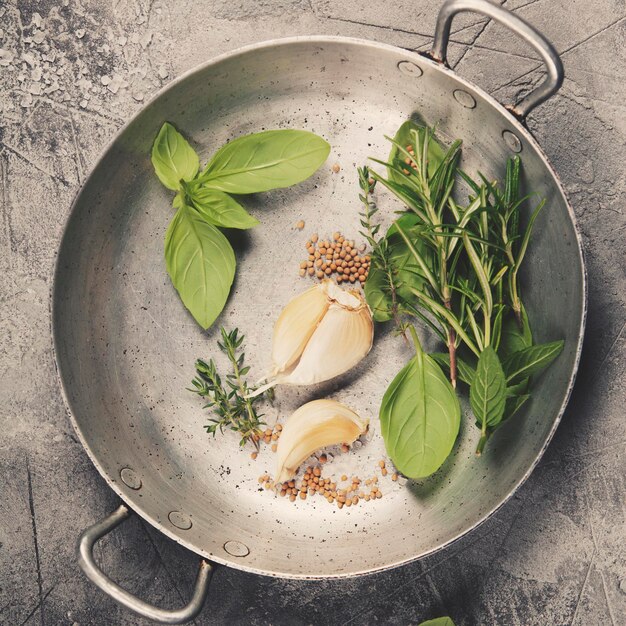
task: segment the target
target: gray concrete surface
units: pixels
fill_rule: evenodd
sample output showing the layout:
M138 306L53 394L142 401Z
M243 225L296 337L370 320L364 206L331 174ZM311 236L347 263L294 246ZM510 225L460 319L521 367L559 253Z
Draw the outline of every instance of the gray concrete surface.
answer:
M50 342L48 296L55 251L73 197L103 146L120 126L164 84L201 61L252 41L296 34L338 34L371 38L419 51L428 47L439 2L422 0L368 2L315 0L112 1L84 0L5 0L0 6L0 624L146 624L100 594L78 570L74 541L81 530L116 507L117 501L88 460L67 419L56 380ZM624 416L626 397L622 377L626 368L625 304L626 104L626 10L623 0L510 0L506 3L548 35L562 54L567 77L560 94L531 114L528 124L561 175L579 220L589 265L590 311L582 365L575 393L553 443L529 481L497 515L472 534L445 551L396 571L347 581L299 582L269 579L220 568L215 575L207 605L196 624L415 624L428 618L449 613L457 624L584 625L626 624L626 576ZM105 570L123 585L159 605L175 606L187 598L197 559L136 518L101 542L96 553ZM473 15L455 22L450 61L457 70L506 102L518 98L541 79L540 64L532 53L501 30Z

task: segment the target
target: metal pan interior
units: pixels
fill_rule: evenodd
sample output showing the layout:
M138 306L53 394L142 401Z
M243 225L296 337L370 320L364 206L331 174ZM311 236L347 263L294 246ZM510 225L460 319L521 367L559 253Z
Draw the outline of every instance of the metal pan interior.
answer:
M575 225L559 184L535 142L509 114L485 94L429 60L390 46L348 39L298 38L255 46L220 58L182 77L165 90L122 130L95 168L75 202L59 252L53 298L53 330L59 372L72 420L90 456L107 481L134 509L169 536L210 559L263 574L296 577L348 576L394 566L434 551L476 526L506 500L531 470L552 435L570 391L578 357L585 310L584 270ZM390 145L383 139L416 110L445 137L464 139L463 167L498 177L513 146L521 149L527 186L549 200L538 221L522 285L537 341L566 338L564 353L542 377L526 410L498 432L481 460L473 456L478 433L466 411L456 449L436 477L417 483L379 479L384 498L341 511L318 497L292 503L259 489L257 476L272 469L273 454L267 449L253 462L248 451L239 451L235 435L211 439L202 428L208 419L200 399L185 391L192 377L194 358L215 355L218 324L245 332L253 377L262 376L269 364L272 324L285 303L309 284L297 272L308 233L329 234L338 229L358 239L358 188L355 167L372 155L386 156ZM166 274L163 259L163 237L172 212L170 195L155 178L148 154L154 137L165 119L185 132L204 160L224 142L242 134L268 128L292 127L312 130L327 138L333 147L328 163L311 180L293 188L243 200L262 225L234 238L239 268L232 295L217 325L205 334L184 310ZM371 476L384 450L376 414L385 387L411 353L401 340L378 327L374 349L354 372L316 388L278 388L276 408L266 414L270 423L313 397L332 396L372 419L367 443L349 454L337 454L327 473ZM387 194L379 192L380 212L390 221L395 206ZM307 223L303 232L293 229L300 218ZM341 165L340 173L330 171L334 162ZM422 332L427 348L435 344Z

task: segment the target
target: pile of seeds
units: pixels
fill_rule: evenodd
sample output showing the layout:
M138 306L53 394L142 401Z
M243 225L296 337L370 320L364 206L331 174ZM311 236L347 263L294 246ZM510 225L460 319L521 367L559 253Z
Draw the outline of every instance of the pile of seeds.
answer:
M282 497L288 497L291 502L295 502L298 498L305 501L308 496L320 495L325 498L330 505L336 503L338 508L356 506L360 503L382 498L383 494L378 485L379 477L375 475L364 481L356 476L349 479L347 475L342 475L339 480L323 476L321 467L317 465L307 467L299 483L296 478L283 483L276 484L268 474L264 474L257 480L267 490L274 490ZM382 475L386 476L388 472L385 466L385 461L381 460L378 464ZM318 460L323 465L328 458L323 453ZM398 474L394 473L390 478L395 482L398 478Z
M335 232L331 239L320 240L317 234L313 234L306 243L305 247L308 253L308 259L301 262L299 272L300 276L311 276L320 279L334 277L337 283L347 282L364 284L370 268L371 256L362 254L366 247L364 243L356 249L354 240L348 240L339 232Z
M276 452L277 448L277 442L281 434L283 428L282 424L277 424L272 428L267 428L257 435L253 435L253 440L257 447L260 441L262 441L267 444L271 444L271 448L272 452ZM251 457L254 461L258 456L258 450L251 453Z

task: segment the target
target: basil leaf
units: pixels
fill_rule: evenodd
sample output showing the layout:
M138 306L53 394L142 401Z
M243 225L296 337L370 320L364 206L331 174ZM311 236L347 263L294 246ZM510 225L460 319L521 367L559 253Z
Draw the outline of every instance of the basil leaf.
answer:
M183 192L181 191L180 191L176 193L172 202L172 207L176 209L180 209L185 203L185 197Z
M507 398L505 408L504 414L502 419L503 421L513 416L525 403L530 397L530 394L523 394Z
M409 238L422 257L429 263L432 255L431 250L427 247L421 234L424 228L420 224L419 219L414 213L408 212L401 216L389 229L386 236L391 250L390 260L394 269L394 280L399 298L406 301L412 302L415 298L412 289L421 290L425 281L421 269L403 237L398 231L397 224Z
M414 145L414 140L413 131L417 131L419 136L420 144L424 141L425 129L425 125L417 123L412 120L408 120L400 126L393 139L405 149L409 145ZM433 137L429 144L427 156L428 164L428 172L431 177L433 175L443 160L445 155L445 151L439 142ZM409 169L405 161L406 155L400 151L398 147L394 143L389 156L389 163L401 169ZM401 176L392 168L388 168L388 172L390 180L401 185L405 183Z
M471 386L475 373L475 369L463 360L457 355L456 359L457 365L457 379L466 384ZM430 355L440 366L445 367L449 372L450 366L450 358L448 353L431 353Z
M385 244L388 248L388 258L391 269L393 283L396 289L396 296L399 301L413 302L414 297L411 289L422 289L424 281L421 270L409 248L394 223L388 230L385 236ZM364 288L366 300L372 311L374 320L379 322L388 321L392 316L392 303L391 290L387 273L376 262L374 257ZM419 219L415 214L408 212L400 217L397 222L405 233L410 237L415 246L425 259L430 260L431 252L426 247L419 235L422 228L419 223Z
M197 174L199 167L199 160L197 154L182 135L170 124L166 122L161 128L153 144L151 159L157 176L164 186L175 191L181 188L180 180L191 181Z
M260 224L258 220L250 215L234 198L224 192L206 188L201 188L193 192L192 199L194 207L208 223L225 228L248 229Z
M436 362L416 344L416 356L398 373L383 396L380 412L381 429L387 452L397 468L405 475L415 479L429 476L439 468L451 452L460 427L460 404L453 388Z
M503 321L498 353L501 359L504 359L510 355L523 349L532 346L533 339L526 311L522 304L521 318L522 316L522 329L520 329L516 319L512 313L509 313Z
M473 412L479 424L486 424L491 427L496 426L501 420L505 410L506 394L506 378L498 356L491 346L487 346L481 353L478 362L475 375L470 388L470 404Z
M506 376L507 383L512 384L518 383L547 367L561 352L564 344L563 340L533 346L523 349L512 354L504 360L503 365Z
M261 192L290 186L308 178L324 163L330 151L330 145L316 134L306 131L287 129L283 130L273 130L247 135L234 140L222 147L213 157L199 178L209 187L234 194L245 194Z
M215 321L226 303L234 277L236 264L233 249L224 235L214 226L207 223L198 213L185 204L175 215L168 228L165 239L165 255L167 271L184 304L199 324L206 330Z
M370 269L364 286L364 290L366 301L372 312L373 319L377 322L384 322L392 319L392 299L388 276L385 271L373 262Z
M455 626L451 618L447 617L442 617L438 618L422 622L417 626Z
M512 385L507 386L506 392L507 396L507 399L525 394L528 390L529 385L530 381L527 377L519 383Z

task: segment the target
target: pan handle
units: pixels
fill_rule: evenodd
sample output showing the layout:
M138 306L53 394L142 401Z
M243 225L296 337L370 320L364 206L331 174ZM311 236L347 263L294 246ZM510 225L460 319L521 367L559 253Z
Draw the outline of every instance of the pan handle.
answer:
M482 14L505 26L532 46L541 56L547 67L547 77L539 86L514 106L508 106L509 110L522 119L526 117L532 109L549 98L557 92L563 83L564 73L562 62L555 48L541 33L517 15L506 9L487 0L446 0L440 10L437 20L433 44L430 55L434 60L445 64L452 20L457 13L467 11Z
M192 619L200 612L208 592L210 582L213 572L213 566L207 561L202 558L191 601L184 607L176 610L168 610L157 608L138 598L122 588L105 575L95 562L93 556L93 547L97 541L124 521L131 515L131 510L124 505L120 505L117 509L108 516L87 529L80 536L78 544L78 561L86 576L103 591L120 604L143 617L150 619L156 622L168 624L180 624Z

